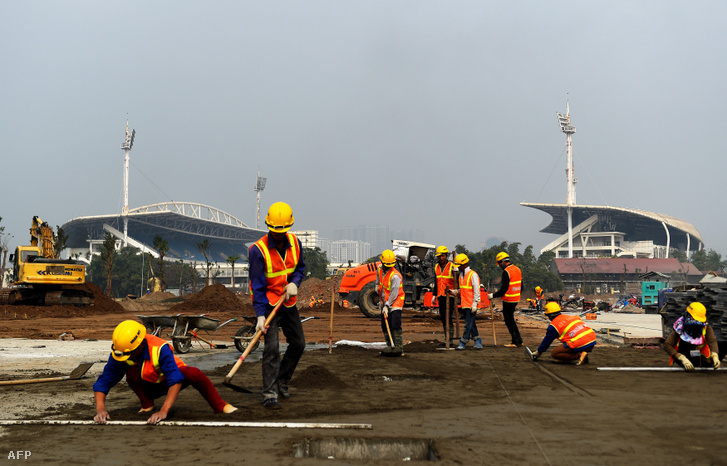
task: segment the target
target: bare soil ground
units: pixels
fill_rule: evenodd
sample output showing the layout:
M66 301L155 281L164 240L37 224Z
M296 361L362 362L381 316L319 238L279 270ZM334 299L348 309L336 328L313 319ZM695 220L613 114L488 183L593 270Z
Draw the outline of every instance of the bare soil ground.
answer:
M661 350L598 345L586 366L558 364L546 356L536 363L529 360L522 349L504 349L508 334L499 314L494 314L498 346L493 346L492 323L485 314L478 324L485 350L443 351L441 325L435 313L406 310L403 321L406 356L386 359L376 350L339 345L328 351L331 309L330 288L336 284L312 282L301 288L300 314L317 318L304 323L307 342L326 344L323 349L305 352L291 383L292 396L278 412L260 406L261 363L246 361L232 382L252 390L253 394L238 393L220 384L239 354L235 349L211 350L196 345L188 356L228 358L222 366L206 372L225 399L241 409L230 415L215 415L192 387L183 391L171 413L170 421L242 421L354 423L371 424L371 430L148 426L0 426L0 457L12 451L31 451L30 459L45 463L129 464L155 464L175 462L186 464L318 464L322 460L293 458L294 447L307 439L362 439L431 440L434 452L442 464L727 464L727 456L721 442L727 425L724 399L727 395L725 372L626 372L598 371L597 367L666 366L666 356ZM166 302L154 296L126 302L102 312L92 309L57 310L56 316L37 309L0 308L0 336L55 339L62 333L72 333L74 338L108 340L117 322L140 315L207 314L222 321L253 314L249 302L211 286L181 303ZM88 377L77 380L37 384L0 386L0 406L6 412L22 413L21 419L52 419L91 420L94 413L92 386L95 379ZM343 339L380 343L382 336L378 320L367 319L357 310L333 306L333 342ZM149 414L137 414L138 401L123 381L109 395L108 406L113 420L146 420ZM517 317L526 344L534 348L541 339L547 323L523 314ZM211 335L213 340L230 344L240 322L234 322ZM338 460L335 464L392 464L398 460ZM326 302L309 308L306 293L320 295ZM0 367L17 362L4 360L0 351ZM22 378L33 376L23 371Z

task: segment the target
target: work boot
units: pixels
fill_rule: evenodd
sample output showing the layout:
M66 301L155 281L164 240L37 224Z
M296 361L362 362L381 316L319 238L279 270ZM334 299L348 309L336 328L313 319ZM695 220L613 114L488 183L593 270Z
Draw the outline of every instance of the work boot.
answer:
M276 398L265 398L262 403L265 408L272 409L281 409L281 406Z
M279 395L280 398L285 399L289 399L291 396L287 384L285 384L278 382L277 386Z
M223 413L228 414L235 412L239 408L237 408L232 405L228 403L223 407Z
M478 337L475 341L474 345L474 349L483 349L482 343L480 338Z
M466 344L468 342L461 340L460 339L458 347L457 346L456 350L465 350Z
M394 340L394 345L392 349L393 352L403 354L403 331L401 330L395 330L392 332L392 336Z

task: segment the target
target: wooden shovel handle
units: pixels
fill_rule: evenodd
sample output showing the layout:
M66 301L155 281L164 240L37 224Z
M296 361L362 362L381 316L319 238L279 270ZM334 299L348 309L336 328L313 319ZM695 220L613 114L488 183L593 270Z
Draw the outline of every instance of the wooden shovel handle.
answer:
M252 339L243 353L227 375L224 380L225 383L229 382L249 354L255 346L262 334L262 330L257 330ZM273 309L266 319L264 326L268 327L271 322L284 301L285 296L283 295Z

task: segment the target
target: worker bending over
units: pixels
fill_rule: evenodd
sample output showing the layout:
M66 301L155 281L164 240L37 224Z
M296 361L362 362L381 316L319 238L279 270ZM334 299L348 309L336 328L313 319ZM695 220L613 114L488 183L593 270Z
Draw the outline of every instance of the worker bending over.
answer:
M401 273L395 267L396 261L394 252L388 249L383 251L380 257L381 264L377 270L376 287L378 293L381 310L381 325L387 345L387 352L393 355L403 355L402 309L405 301L405 294L403 288L403 281Z
M452 290L451 293L459 296L461 300L460 305L465 317L465 325L463 335L456 350L464 350L470 338L474 339L474 349L483 349L476 323L476 317L478 306L480 299L480 280L478 274L468 266L469 260L467 255L462 253L457 255L454 263L458 268L459 286L459 290Z
M664 343L663 348L670 357L669 363L670 367L674 362L680 365L687 371L693 371L695 367L713 367L716 371L721 364L718 352L718 343L712 327L707 321L705 306L699 302L693 302L687 308L682 317L676 320L671 333Z
M548 327L545 336L537 350L533 355L534 360L542 355L556 338L564 344L553 349L551 354L554 359L565 362L577 360L576 365L588 363L588 353L592 351L596 344L596 333L577 316L562 314L558 303L551 302L546 305L544 313L550 319L551 323Z
M106 397L111 388L119 383L125 375L129 386L141 401L140 413L151 412L154 408L154 399L166 396L164 403L158 412L152 414L147 423L154 424L165 419L177 398L180 391L190 385L197 389L213 409L215 413L232 413L238 409L222 399L208 378L201 370L187 365L174 355L170 343L160 338L146 333L146 328L141 323L131 320L127 320L117 325L112 335L112 351L102 373L93 386L96 408L95 422L103 424L111 418L105 406Z

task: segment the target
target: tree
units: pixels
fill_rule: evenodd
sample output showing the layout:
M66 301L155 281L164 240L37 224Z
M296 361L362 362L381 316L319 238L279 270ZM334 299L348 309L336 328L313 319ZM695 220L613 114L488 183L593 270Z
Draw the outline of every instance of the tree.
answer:
M104 293L111 297L113 293L112 284L113 263L117 253L115 248L116 246L116 238L110 233L106 231L104 238L100 255L101 259L105 265L106 277L106 285Z
M314 277L316 278L325 279L327 274L327 268L329 264L326 252L322 251L318 246L314 248L303 248L302 253L302 258L306 267L306 278Z
M60 226L56 226L57 233L53 233L54 247L54 257L57 259L61 257L62 251L66 249L69 236Z
M234 293L235 283L235 276L234 272L235 268L235 262L241 259L241 256L237 254L234 254L229 256L225 259L228 264L230 264L231 268L231 287Z
M724 271L726 263L722 259L721 255L711 249L707 251L703 249L695 252L691 257L691 263L698 269L703 272L716 271L714 272Z
M197 243L198 250L203 256L205 260L206 276L206 286L211 285L211 277L212 279L211 269L213 264L210 258L210 253L211 245L208 239L204 239L206 240Z
M166 254L169 250L168 242L159 235L155 235L153 242L153 247L157 252L159 256L158 265L159 274L159 278L161 282L161 287L162 291L166 291L166 287L164 271L164 258Z

